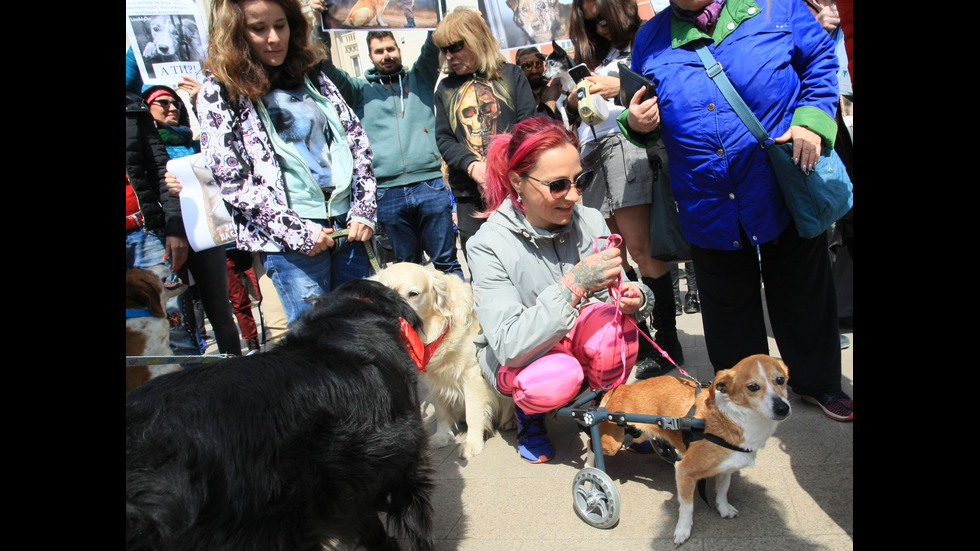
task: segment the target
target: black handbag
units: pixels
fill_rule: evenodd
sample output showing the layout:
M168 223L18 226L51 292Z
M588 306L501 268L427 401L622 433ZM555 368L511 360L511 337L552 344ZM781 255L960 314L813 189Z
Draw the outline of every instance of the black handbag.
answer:
M703 40L697 47L696 51L706 68L709 76L718 86L724 96L768 154L777 182L801 238L812 238L824 233L831 225L847 213L853 205L852 183L838 154L834 150L823 147L818 161L812 172L805 172L792 161L792 142L775 145L758 119L738 94L720 66L715 60Z
M683 235L680 225L678 214L678 205L674 199L670 186L670 181L666 166L663 166L656 145L648 150L648 156L655 174L650 212L650 235L651 245L650 256L665 262L682 262L691 260L690 244Z

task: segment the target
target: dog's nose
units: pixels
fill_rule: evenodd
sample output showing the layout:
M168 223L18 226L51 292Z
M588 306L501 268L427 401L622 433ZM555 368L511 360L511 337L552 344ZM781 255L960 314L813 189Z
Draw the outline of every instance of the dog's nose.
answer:
M774 415L777 419L784 419L789 415L790 411L790 404L780 397L775 395L772 400L772 411Z

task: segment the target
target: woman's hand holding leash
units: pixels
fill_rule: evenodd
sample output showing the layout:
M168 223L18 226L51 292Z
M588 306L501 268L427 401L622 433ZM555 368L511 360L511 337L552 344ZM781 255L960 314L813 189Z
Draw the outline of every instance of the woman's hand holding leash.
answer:
M332 229L328 227L322 227L315 243L308 256L314 256L321 252L330 250L334 245L334 241L330 236Z
M623 314L632 315L641 307L645 299L643 293L635 283L631 282L625 282L622 284L619 304L619 309Z
M373 230L367 225L357 222L351 222L348 227L349 231L347 237L348 240L365 242L371 239L373 235Z
M617 283L621 272L621 258L619 249L614 246L586 257L573 267L571 271L565 274L562 279L563 295L570 304L577 305L581 298L588 292L604 288Z

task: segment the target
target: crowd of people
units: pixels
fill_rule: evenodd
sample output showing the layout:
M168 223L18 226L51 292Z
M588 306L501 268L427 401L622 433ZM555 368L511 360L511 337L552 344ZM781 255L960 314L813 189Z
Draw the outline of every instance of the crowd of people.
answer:
M707 75L692 47L706 42L740 93L778 143L792 141L801 166L815 163L821 147L838 147L850 170L852 137L842 119L842 98L851 106L853 61L835 0L673 0L649 21L641 20L635 0L573 0L568 24L575 62L587 65L593 101L606 102L608 117L588 125L579 116L577 96L542 78L545 57L536 46L519 50L511 63L480 11L457 6L429 32L411 69L403 66L401 46L391 31L370 31L366 41L372 67L360 78L336 66L311 17L327 8L326 0L255 0L213 0L203 82L185 77L177 87L191 97L188 105L172 86L143 86L131 51L127 53L127 268L161 265L195 289L168 302L172 349L179 355L203 354L200 316L209 318L220 353L240 355L274 343L313 301L342 282L371 275L371 243L384 242L393 261L431 262L436 269L466 279L457 254L457 238L464 255L482 329L477 341L479 362L490 387L515 399L519 452L527 462L547 462L553 455L543 416L571 400L586 385L595 389L665 373L685 361L674 316L700 312L710 363L717 372L749 355L769 352L763 308L767 308L779 352L792 370L791 388L834 420L853 420L853 400L841 390L840 323L853 324L850 284L852 213L822 237L800 238L763 152ZM188 244L178 197L184 185L166 169L167 160L200 153L235 221L235 241L195 252ZM656 179L667 178L692 255L683 263L688 293L680 297L678 265L651 257L651 203ZM642 90L625 105L618 100L620 62L656 82L656 97L642 101ZM622 356L583 356L581 343L597 337L626 348ZM260 301L262 336L252 315L252 299ZM200 123L200 138L195 140L188 121L193 114ZM193 296L199 296L203 312L193 309ZM621 324L618 332L602 332L610 324Z

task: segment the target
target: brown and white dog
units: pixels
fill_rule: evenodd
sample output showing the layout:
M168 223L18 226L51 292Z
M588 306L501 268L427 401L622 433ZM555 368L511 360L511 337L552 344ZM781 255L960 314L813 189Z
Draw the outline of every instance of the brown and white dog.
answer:
M126 271L126 356L169 356L173 355L170 345L170 321L165 314L165 305L170 298L181 294L189 287L184 283L172 286L164 286L160 275L155 271L136 268ZM182 369L178 364L126 366L126 392L157 376Z
M385 27L389 26L383 19L383 15L388 6L390 0L358 0L351 8L346 19L342 24L346 27L360 27L368 25L372 18L376 20L378 26Z
M570 16L570 2L566 5L557 0L507 0L506 4L513 12L513 20L516 26L521 29L527 38L529 44L547 43L559 39L567 38L567 22Z
M695 418L705 420L705 435L714 435L742 451L730 449L706 439L697 439L685 445L681 431L660 429L656 424L632 423L643 433L636 441L654 438L669 442L681 458L674 466L680 512L674 533L674 543L679 546L690 537L693 520L693 504L695 487L698 480L714 476L716 489L715 505L723 518L732 518L739 512L726 500L732 473L754 464L757 450L763 447L780 422L789 415L791 409L787 394L788 369L782 361L766 355L755 355L744 359L732 368L719 371L710 386L696 395L694 381L676 377L658 377L615 388L603 397L600 406L614 412L677 417L685 417L696 402ZM603 422L600 426L603 454L614 456L623 444L625 429L611 422Z
M440 272L430 266L423 266L408 262L399 262L391 265L371 278L397 291L422 318L427 355L431 349L431 357L421 377L428 389L434 407L437 424L435 432L430 441L434 447L444 447L454 441L453 426L461 416L466 420L467 432L460 454L460 458L467 459L483 452L486 437L493 433L495 420L501 430L516 427L513 399L496 394L483 377L476 355L475 339L480 329L473 307L474 301L471 286L457 276Z

